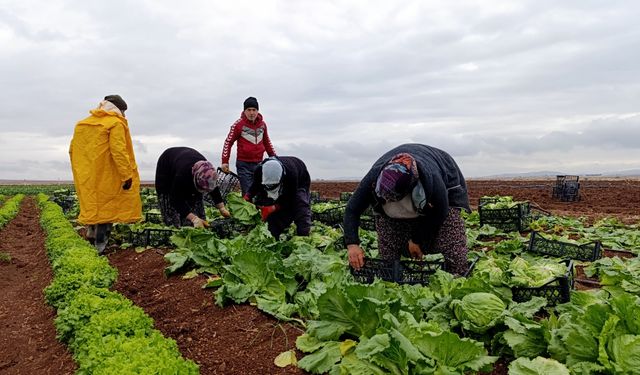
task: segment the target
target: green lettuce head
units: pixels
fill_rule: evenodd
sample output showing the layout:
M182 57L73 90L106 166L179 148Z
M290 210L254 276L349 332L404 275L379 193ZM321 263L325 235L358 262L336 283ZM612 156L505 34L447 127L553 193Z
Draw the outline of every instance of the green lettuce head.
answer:
M461 300L455 300L451 302L451 307L456 317L462 324L465 329L478 333L484 333L490 328L496 325L501 319L506 306L504 302L498 297L491 293L477 292L465 295Z

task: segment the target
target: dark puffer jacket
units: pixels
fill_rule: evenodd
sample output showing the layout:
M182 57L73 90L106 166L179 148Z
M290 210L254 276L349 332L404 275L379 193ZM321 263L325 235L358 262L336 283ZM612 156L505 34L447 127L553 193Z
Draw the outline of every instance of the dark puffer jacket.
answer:
M375 184L382 169L394 156L400 153L407 153L413 156L416 161L420 182L424 189L429 206L418 213L424 221L427 232L425 235L432 236L439 230L448 213L449 207L457 207L470 211L468 194L465 180L457 164L449 154L437 148L421 144L403 144L387 152L377 160L362 180L347 204L343 225L346 244L359 244L358 228L360 224L360 216L371 205L376 214L385 215L382 209L382 201L375 195Z

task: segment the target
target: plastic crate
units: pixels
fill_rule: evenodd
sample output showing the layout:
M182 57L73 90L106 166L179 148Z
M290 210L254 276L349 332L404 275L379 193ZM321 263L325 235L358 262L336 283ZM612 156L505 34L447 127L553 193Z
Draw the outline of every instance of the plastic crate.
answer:
M66 213L70 210L76 205L77 201L75 197L70 193L66 194L62 193L54 193L53 197L50 199L54 202L59 205L62 209L64 213Z
M353 192L341 192L340 195L339 200L342 202L346 202L350 199L353 194Z
M242 234L247 232L252 229L252 226L250 225L243 224L232 218L226 218L209 222L209 229L213 232L220 238L232 238L238 234Z
M507 232L512 231L518 231L520 232L528 230L532 219L531 215L530 202L522 202L516 203L514 207L508 208L493 209L485 207L485 203L490 203L481 199L478 208L480 220L480 226L487 224Z
M371 231L375 231L376 230L375 223L375 218L371 216L362 216L360 219L360 228Z
M558 199L562 201L577 201L580 199L579 192L580 185L579 180L579 176L573 175L557 175L556 183L552 190L552 197Z
M341 226L344 218L345 206L338 206L333 208L328 209L322 212L312 212L312 220L320 222L329 226L336 227Z
M528 251L560 258L587 261L594 261L600 259L602 256L602 245L600 241L591 242L587 244L579 245L566 242L551 240L543 237L539 232L532 231L528 247Z
M147 228L141 231L131 231L129 234L129 241L132 245L137 246L141 246L161 247L173 246L170 237L174 234L174 229Z
M431 261L409 260L401 260L399 265L397 283L400 284L407 284L414 285L418 284L423 285L428 285L429 277L434 274L438 269L446 270L444 260Z
M434 274L437 270L447 270L443 259L430 261L424 260L390 260L366 258L364 266L358 270L350 268L351 273L357 282L369 284L373 282L376 278L400 284L421 285L428 285L429 277ZM468 271L462 276L467 277L472 271L479 258L478 257L469 263Z
M319 192L317 191L310 191L310 202L311 204L318 203L322 203L330 201L326 198L323 198L321 197Z
M350 268L351 273L356 281L362 283L369 284L373 283L376 279L381 279L385 281L396 282L398 278L399 260L392 261L372 258L365 258L364 266L357 270L351 267Z
M350 268L351 273L356 281L362 283L372 283L376 278L391 282L414 285L417 284L428 285L429 277L439 269L444 269L444 260L432 261L400 260L393 260L375 259L367 258L363 267L357 270Z
M153 212L145 212L145 222L151 223L162 224L163 222L162 214L161 213Z
M233 191L239 191L239 178L236 173L230 172L224 172L221 168L217 168L217 185L220 191L223 200L226 202L226 198L229 193ZM215 207L215 203L210 193L204 193L203 198L204 202Z
M570 293L574 286L574 266L572 260L567 259L562 261L567 265L567 273L563 276L558 277L543 286L537 288L529 287L512 287L512 299L516 302L526 302L535 296L547 298L549 305L555 305L568 302L570 301Z
M217 183L218 187L220 190L223 199L226 199L226 196L232 191L238 190L239 183L239 179L238 175L232 172L224 172L221 168L217 168L217 176L218 174Z

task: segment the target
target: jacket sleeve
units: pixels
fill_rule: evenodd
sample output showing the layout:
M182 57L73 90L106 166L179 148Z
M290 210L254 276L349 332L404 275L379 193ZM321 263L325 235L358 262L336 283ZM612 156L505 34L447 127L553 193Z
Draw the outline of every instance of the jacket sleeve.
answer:
M224 142L222 153L222 157L221 158L222 164L228 164L230 158L231 148L238 138L240 133L239 129L241 128L240 119L232 125L228 134Z
M267 126L265 122L263 138L263 142L265 149L269 157L276 156L276 154L268 133Z
M114 161L122 182L123 182L133 177L131 162L126 146L126 134L124 125L120 123L110 129L109 138L110 151Z
M356 244L360 243L358 232L358 229L360 225L360 217L365 210L370 206L373 195L372 189L372 184L377 175L372 168L362 180L349 200L345 212L343 222L345 245Z

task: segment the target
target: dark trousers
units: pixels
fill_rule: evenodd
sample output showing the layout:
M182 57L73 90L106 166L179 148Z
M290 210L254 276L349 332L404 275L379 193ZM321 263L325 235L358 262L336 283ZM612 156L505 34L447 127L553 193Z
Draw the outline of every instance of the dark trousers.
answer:
M236 168L243 196L248 192L253 182L253 178L254 172L259 164L258 162L254 162L236 161Z
M292 222L296 224L296 234L300 236L308 236L310 231L311 223L310 194L309 190L301 188L297 190L294 202L286 202L281 209L270 215L267 219L268 228L272 235L277 238L290 226Z

